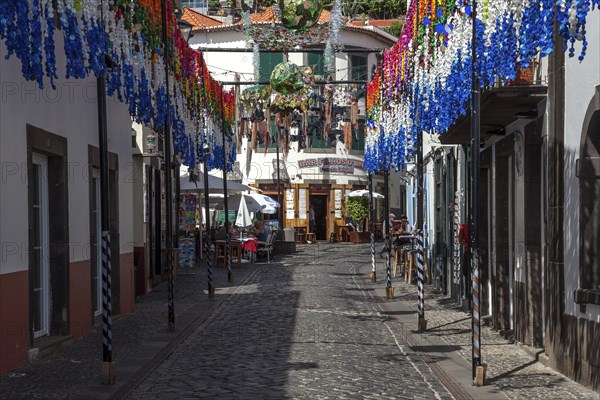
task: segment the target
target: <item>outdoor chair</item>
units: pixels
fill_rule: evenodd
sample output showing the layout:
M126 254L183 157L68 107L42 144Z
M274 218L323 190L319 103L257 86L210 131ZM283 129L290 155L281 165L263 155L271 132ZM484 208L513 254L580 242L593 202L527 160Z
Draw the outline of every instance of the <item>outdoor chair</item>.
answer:
M270 231L268 235L266 241L259 241L255 244L257 244L257 256L260 254L266 254L267 258L267 262L270 263L271 261L271 253L273 250L273 245L275 237L275 236L274 232Z

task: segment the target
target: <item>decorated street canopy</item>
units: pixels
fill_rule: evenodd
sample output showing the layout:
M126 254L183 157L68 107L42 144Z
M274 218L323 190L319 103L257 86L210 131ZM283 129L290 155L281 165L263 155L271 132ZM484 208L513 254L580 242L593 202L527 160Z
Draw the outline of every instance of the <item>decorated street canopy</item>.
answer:
M63 73L57 70L55 36L63 34L66 63L65 78L81 79L91 75L106 76L107 92L129 106L129 113L134 120L158 131L162 131L166 118L171 122L175 154L180 156L184 164L194 166L199 160L196 133L200 131L203 118L208 116L221 123L229 133L233 120L233 93L224 93L220 84L211 77L201 53L190 48L179 30L171 3L167 1L167 38L171 76L170 98L167 102L167 96L163 50L161 0L107 1L87 0L4 0L0 4L0 37L8 48L7 57L16 56L20 61L24 78L38 83L40 89L49 84L54 88L59 75ZM214 150L211 165L222 167L222 161L216 160L216 155L224 155L222 142L210 141L209 146ZM235 145L227 145L229 160L235 159Z
M425 132L433 134L446 132L460 117L466 114L471 95L471 39L472 35L471 4L463 0L413 0L407 13L405 25L399 40L390 50L385 51L377 74L367 86L367 133L365 151L365 169L371 172L403 168L412 157L417 136ZM527 68L538 54L543 57L554 51L553 32L555 19L569 55L584 60L588 43L585 28L587 15L591 8L600 6L600 0L484 0L478 2L476 29L476 61L474 67L483 89L493 86L497 80L505 83L515 78L518 68Z

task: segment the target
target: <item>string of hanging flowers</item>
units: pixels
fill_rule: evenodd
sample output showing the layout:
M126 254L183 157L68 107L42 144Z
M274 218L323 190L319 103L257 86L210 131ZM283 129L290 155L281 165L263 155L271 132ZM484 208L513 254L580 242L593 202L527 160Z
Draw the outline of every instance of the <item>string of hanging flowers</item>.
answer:
M166 117L172 121L175 151L187 165L192 166L197 162L194 149L197 121L203 116L196 110L205 109L213 118L221 107L221 87L209 73L201 53L189 48L178 27L171 3L167 1L167 48L172 85L168 103L166 97L163 53L161 0L110 0L3 0L0 4L0 37L7 49L7 58L14 56L20 61L22 75L27 80L36 81L41 90L48 83L55 89L59 73L57 69L57 48L55 41L58 27L62 35L65 64L64 77L74 79L105 75L107 84L107 92L127 104L131 118L156 130L161 130ZM173 105L170 109L165 108L166 103Z
M367 86L367 129L365 145L365 169L372 172L393 168L402 169L411 159L417 136L423 132L434 134L444 133L462 116L466 114L471 97L471 41L472 35L471 4L464 0L413 0L408 10L405 25L397 43L384 53L378 72ZM579 46L578 60L584 61L588 44L585 27L588 13L595 7L600 7L600 0L500 0L492 1L482 0L478 5L480 9L475 26L477 41L475 70L480 79L481 89L488 89L498 80L505 83L515 78L519 68L526 68L538 55L543 57L554 51L553 43L554 21L558 22L560 34L570 57L574 57Z

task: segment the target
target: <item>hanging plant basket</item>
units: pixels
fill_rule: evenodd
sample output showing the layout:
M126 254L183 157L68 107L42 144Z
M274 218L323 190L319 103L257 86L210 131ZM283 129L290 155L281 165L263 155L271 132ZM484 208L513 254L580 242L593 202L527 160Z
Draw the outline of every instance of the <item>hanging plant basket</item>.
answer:
M282 94L291 94L296 92L304 87L303 75L300 69L296 64L289 62L285 62L277 65L273 70L270 79L271 88L275 91Z
M315 25L318 21L323 8L323 2L320 0L279 0L278 5L281 10L281 19L282 25L291 30L305 30Z

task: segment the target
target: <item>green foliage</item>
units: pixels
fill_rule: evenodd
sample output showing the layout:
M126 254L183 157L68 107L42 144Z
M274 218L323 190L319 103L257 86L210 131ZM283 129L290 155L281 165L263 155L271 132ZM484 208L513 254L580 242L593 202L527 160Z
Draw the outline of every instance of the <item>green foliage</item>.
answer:
M365 0L362 11L369 15L373 19L390 19L402 16L406 14L406 0Z
M221 8L219 0L208 0L208 8L209 14L213 14L215 13Z
M356 222L361 226L363 222L367 217L368 211L368 201L369 201L367 197L348 197L346 203L346 207L349 215L352 220Z
M388 27L384 28L384 31L396 37L400 37L400 36L402 32L403 25L398 22L399 21L395 21Z

